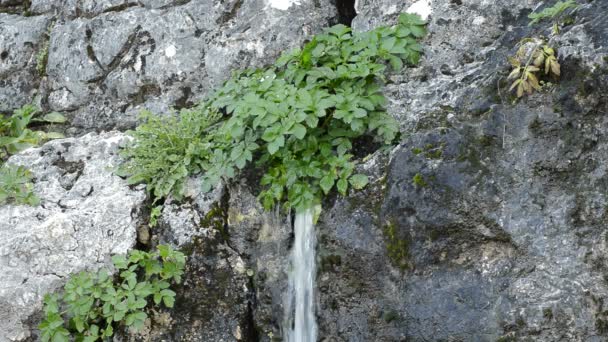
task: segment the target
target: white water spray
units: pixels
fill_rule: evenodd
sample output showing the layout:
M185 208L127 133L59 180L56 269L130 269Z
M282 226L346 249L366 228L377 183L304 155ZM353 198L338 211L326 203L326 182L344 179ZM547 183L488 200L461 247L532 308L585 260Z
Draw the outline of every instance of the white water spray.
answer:
M313 210L309 209L296 214L294 227L295 235L295 239L291 257L292 271L289 277L289 287L287 311L288 318L284 328L285 340L289 342L316 342L317 334L317 327L315 318L314 297L316 267L315 266L315 246L316 242L313 221Z

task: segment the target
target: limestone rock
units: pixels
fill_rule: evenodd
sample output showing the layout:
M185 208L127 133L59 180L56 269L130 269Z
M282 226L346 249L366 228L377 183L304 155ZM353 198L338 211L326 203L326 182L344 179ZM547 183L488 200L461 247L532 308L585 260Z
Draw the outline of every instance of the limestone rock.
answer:
M125 139L122 133L105 133L100 135L89 134L79 138L71 138L52 141L38 148L31 148L9 159L9 163L27 166L35 177L35 191L42 201L37 207L8 205L0 206L0 271L3 276L0 282L0 341L17 341L29 336L31 328L40 322L35 320L28 322L28 317L41 308L41 300L44 294L62 286L70 275L82 270L94 270L108 263L111 254L126 253L136 242L136 226L140 223L138 212L142 206L145 195L141 187L133 189L122 179L112 173L119 160L117 153L118 145Z

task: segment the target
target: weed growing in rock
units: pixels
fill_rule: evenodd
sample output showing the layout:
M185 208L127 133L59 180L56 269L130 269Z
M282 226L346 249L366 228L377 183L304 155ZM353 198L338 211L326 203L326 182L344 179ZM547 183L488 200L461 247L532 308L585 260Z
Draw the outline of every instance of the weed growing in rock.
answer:
M578 4L573 0L568 0L566 1L559 1L552 6L553 7L548 7L537 13L532 13L528 16L531 20L529 24L530 26L538 23L544 20L549 19L553 20L554 24L554 34L559 32L557 28L560 22L569 13L570 14L578 8ZM570 9L571 10L567 13L565 12Z
M50 113L42 117L35 116L40 112L34 105L25 105L22 108L15 110L12 116L5 118L0 117L0 159L3 159L9 155L17 153L29 147L35 146L47 140L59 138L63 138L62 134L53 132L33 131L26 127L32 123L64 123L66 120L62 114L56 112Z
M515 90L518 98L521 98L525 93L531 94L536 90L541 90L544 81L540 80L541 75L553 77L555 79L559 78L561 74L561 69L557 58L556 49L552 44L553 38L560 33L560 26L570 24L574 21L566 15L573 13L578 8L578 4L573 0L560 1L538 13L531 13L528 18L532 19L529 25L533 25L547 19L552 19L553 22L551 38L548 42L540 39L525 38L519 43L521 45L515 56L509 58L509 62L513 68L507 80L514 80L511 85L509 91Z
M31 183L32 177L31 172L24 167L7 164L0 166L0 204L6 203L8 201L12 200L17 204L36 205L39 203L39 199L33 192L33 184Z
M181 195L185 178L192 173L202 172L203 190L208 191L222 179L229 180L254 160L265 172L261 178L262 191L259 196L265 208L269 209L278 203L297 210L305 209L319 203L321 196L335 189L344 196L350 187L357 189L364 187L368 181L365 175L355 174L352 150L353 140L365 135L372 136L382 143L390 144L396 136L398 124L385 110L386 100L381 91L388 65L395 71L400 71L405 64L417 64L422 50L418 40L426 34L425 23L416 15L402 14L397 25L392 27L380 27L370 32L356 33L344 25L337 25L316 36L303 47L284 53L271 67L238 72L211 96L197 107L187 112L186 117L163 119L147 115L147 122L134 133L134 144L125 151L125 156L130 159L123 170L131 182L145 181L156 198L170 194ZM197 122L191 130L183 120ZM179 130L184 130L189 139L181 139Z
M539 82L539 75L544 72L544 75L558 78L561 73L560 65L555 54L555 50L547 45L536 44L533 48L532 52L527 51L527 45L522 45L518 51L515 57L510 58L509 60L513 69L508 77L508 80L514 80L509 90L510 91L516 90L517 98L522 97L524 93L531 94L535 90L541 90L541 85Z
M36 69L38 73L40 76L44 76L46 73L46 67L48 59L49 47L49 42L46 42L39 52L37 53L36 58Z
M207 170L209 161L213 156L214 145L212 131L218 127L213 126L220 118L219 112L196 107L190 110L182 110L179 115L161 116L154 115L147 111L142 113L141 118L143 122L136 130L128 132L134 139L134 143L121 151L121 155L126 159L118 171L119 175L129 175L128 180L130 184L145 182L148 186L148 190L156 201L171 194L180 200L183 195L184 182L189 175Z
M117 255L112 258L114 266L119 273L116 277L110 277L106 268L96 272L82 272L72 276L65 286L62 294L49 294L44 297L44 318L39 326L42 341L63 342L71 341L73 336L75 341L91 342L101 340L107 340L114 335L114 329L119 325L141 329L148 316L144 310L150 297L156 306L162 303L167 307L173 307L176 293L169 289L171 283L180 283L185 263L185 256L181 252L175 251L170 246L159 245L156 252L152 253L136 250L130 251L128 256Z
M33 186L31 182L32 177L29 171L24 168L10 165L2 165L2 163L8 156L19 152L29 147L37 145L46 140L64 137L60 133L48 132L30 130L27 126L32 123L65 123L65 117L58 113L54 112L41 117L35 117L38 112L37 108L31 105L27 105L15 111L12 116L5 118L0 115L0 204L4 203L11 200L18 204L23 204L36 205L39 201L37 197L32 193Z

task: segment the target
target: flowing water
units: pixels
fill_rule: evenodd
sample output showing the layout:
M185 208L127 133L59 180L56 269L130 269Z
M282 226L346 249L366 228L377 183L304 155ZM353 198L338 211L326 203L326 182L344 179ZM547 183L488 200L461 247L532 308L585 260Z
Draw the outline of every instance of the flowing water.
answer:
M286 334L286 341L291 342L316 342L317 332L317 327L315 319L314 297L315 281L315 242L316 244L313 220L313 211L310 209L296 214L294 227L295 237L294 245L291 256L292 271L289 277L289 289L287 311L288 317L284 331Z

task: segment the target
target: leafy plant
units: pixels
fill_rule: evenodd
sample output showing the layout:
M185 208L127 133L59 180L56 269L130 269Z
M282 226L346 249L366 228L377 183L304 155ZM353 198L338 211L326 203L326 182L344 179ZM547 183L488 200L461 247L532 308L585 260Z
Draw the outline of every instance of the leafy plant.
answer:
M553 7L548 7L537 13L533 13L529 14L528 18L532 19L529 25L533 25L543 20L547 19L551 19L555 21L560 18L564 14L566 10L571 9L575 10L579 5L573 0L568 0L566 1L559 1L552 6Z
M0 160L10 155L17 153L29 147L35 146L44 141L63 137L62 134L54 132L33 131L26 127L32 123L64 123L66 120L62 114L55 112L49 113L42 117L36 117L38 110L34 105L25 105L22 108L15 110L12 116L5 118L0 117Z
M386 100L381 91L388 65L397 72L406 64L417 64L423 47L417 41L426 34L425 23L417 15L401 14L397 25L392 27L380 27L368 32L356 33L344 25L337 25L316 36L303 47L285 53L271 66L265 69L239 71L208 99L179 119L166 119L147 117L143 127L136 130L134 145L124 153L129 159L126 170L131 182L146 181L157 198L172 193L180 194L185 179L188 175L201 171L203 178L203 190L208 191L222 179L227 180L236 176L239 171L254 161L265 172L261 178L262 191L259 197L267 209L282 201L285 206L301 210L319 203L321 196L336 188L340 194L346 194L349 187L360 189L368 183L366 175L354 174L353 141L365 135L373 136L381 143L390 144L398 133L397 123L385 110ZM188 131L187 120L203 123ZM156 142L158 138L168 140L160 144ZM172 120L170 128L164 120ZM143 131L154 132L149 134L137 133ZM176 138L185 134L187 139Z
M171 282L180 284L186 258L181 252L175 251L169 246L159 245L156 252L152 253L136 250L129 252L128 256L117 255L112 258L114 266L120 273L113 279L105 268L97 272L81 272L71 277L65 286L62 294L47 294L44 299L44 319L39 326L42 341L66 342L71 340L70 336L74 337L76 341L91 342L99 340L106 340L113 336L114 329L119 325L141 329L148 316L144 310L150 297L156 306L162 303L167 307L173 307L176 293L169 289Z
M213 124L219 120L220 113L208 110L202 115L202 109L196 107L190 110L182 110L179 115L157 116L147 111L143 112L140 117L143 123L129 133L134 139L125 149L121 150L121 154L127 161L120 166L118 175L129 176L128 181L131 185L142 181L148 184L148 189L156 200L172 194L179 199L182 198L184 182L189 175L202 171L212 153L213 146L212 137L209 133Z
M17 204L36 205L39 203L39 199L33 192L32 175L25 167L8 164L4 165L0 165L0 204L12 201Z
M521 46L516 56L509 59L513 69L508 77L509 80L514 80L510 87L509 91L516 90L517 98L522 97L524 93L530 94L535 90L540 90L541 86L538 78L543 71L545 75L550 75L557 78L561 75L561 70L560 65L555 54L555 50L546 44L538 47L537 43L528 57L526 54L526 45Z
M0 204L12 201L17 204L37 205L39 201L38 197L33 194L33 184L31 183L32 175L26 168L19 166L1 164L9 155L17 153L29 147L34 146L45 140L63 137L63 135L56 133L48 133L40 131L33 131L27 128L29 124L34 122L51 123L61 123L65 122L65 118L61 114L54 112L48 114L41 118L35 117L37 113L37 108L31 105L26 105L19 109L14 111L13 115L6 118L0 115Z

